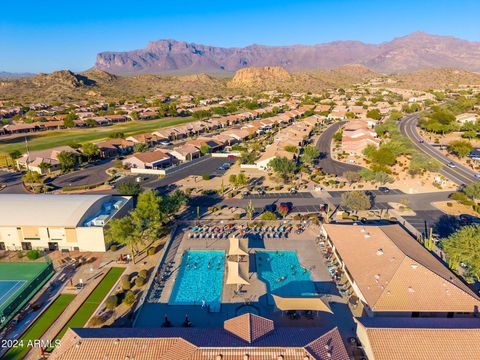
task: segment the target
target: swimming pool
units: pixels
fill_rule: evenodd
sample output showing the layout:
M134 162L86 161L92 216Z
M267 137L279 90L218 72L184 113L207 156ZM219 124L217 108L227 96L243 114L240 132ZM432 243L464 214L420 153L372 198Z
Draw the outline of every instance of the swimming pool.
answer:
M258 277L267 284L267 291L271 294L275 294L280 296L289 297L310 296L315 295L315 286L311 279L310 272L307 268L302 267L295 252L293 251L256 251L256 264Z
M169 305L196 305L209 306L211 312L216 312L220 311L221 300L224 270L225 255L224 251L194 251L190 250L184 252L181 263L169 301Z

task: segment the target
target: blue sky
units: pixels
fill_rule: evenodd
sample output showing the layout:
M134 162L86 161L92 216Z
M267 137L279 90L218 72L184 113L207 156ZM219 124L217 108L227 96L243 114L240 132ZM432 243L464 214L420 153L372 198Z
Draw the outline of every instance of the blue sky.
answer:
M144 48L149 40L174 39L226 47L245 46L253 43L269 45L312 44L337 40L359 40L372 43L379 43L418 30L441 35L452 35L469 40L480 41L480 29L478 17L480 10L480 1L476 0L395 0L378 0L282 1L243 0L239 1L193 1L159 0L155 1L91 0L74 1L68 0L4 0L0 7L0 71L25 72L47 72L66 68L76 71L86 70L94 64L96 53L103 51L121 51Z

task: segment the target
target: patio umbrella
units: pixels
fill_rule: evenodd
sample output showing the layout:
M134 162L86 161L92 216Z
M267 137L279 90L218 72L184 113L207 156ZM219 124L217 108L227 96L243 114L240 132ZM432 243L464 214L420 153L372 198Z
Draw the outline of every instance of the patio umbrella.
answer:
M228 269L226 283L228 285L237 285L237 292L241 285L250 285L248 278L248 274L246 274L243 268L240 263L233 261L228 261L227 263ZM248 270L248 262L246 266ZM242 263L243 266L246 263Z

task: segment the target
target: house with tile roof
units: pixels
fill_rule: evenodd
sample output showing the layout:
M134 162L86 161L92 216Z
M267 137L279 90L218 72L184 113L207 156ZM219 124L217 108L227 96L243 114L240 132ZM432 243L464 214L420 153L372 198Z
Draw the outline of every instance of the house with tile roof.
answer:
M169 155L162 151L158 150L154 151L150 151L137 153L123 160L122 163L125 166L129 168L148 169L159 169L168 167L172 165L172 159Z
M60 345L54 350L49 359L54 360L68 360L87 359L91 360L116 359L122 360L126 359L145 360L155 359L164 360L202 360L206 359L221 360L258 360L273 359L296 360L350 360L338 328L299 327L291 328L275 327L273 321L254 314L247 313L225 321L224 327L204 329L195 327L189 328L176 327L172 328L92 328L68 329Z
M60 169L60 162L57 157L63 152L69 152L74 154L80 156L79 152L69 146L61 146L45 150L36 151L32 151L24 155L16 160L17 167L21 169L26 169L37 172L43 174L41 164L44 163L49 165L49 171L54 171Z
M441 317L472 317L477 315L480 305L480 298L469 287L398 224L379 225L323 224L322 232L356 296L358 297L368 316Z
M357 336L360 341L369 360L423 360L480 359L480 319L460 319L438 318L356 318L357 328Z

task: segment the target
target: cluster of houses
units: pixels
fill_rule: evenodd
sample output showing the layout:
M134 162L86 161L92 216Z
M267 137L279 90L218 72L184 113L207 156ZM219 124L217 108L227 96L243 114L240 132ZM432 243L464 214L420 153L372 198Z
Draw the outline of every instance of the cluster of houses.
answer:
M304 142L310 135L315 126L325 118L315 115L311 116L296 122L278 132L274 138L272 144L268 145L263 153L255 163L256 167L261 170L266 170L269 168L269 164L272 159L283 157L293 161L296 157L297 153L286 149L290 146L299 150L304 144Z
M298 105L294 103L277 103L264 108L220 117L213 118L203 121L197 121L178 126L173 126L152 132L129 136L125 138L114 138L95 143L98 147L100 156L104 158L131 155L123 160L123 165L128 168L147 169L163 169L179 163L190 161L201 156L203 151L214 152L222 150L227 146L233 145L263 132L279 124L291 121L303 115L308 107L295 109ZM71 152L80 155L79 151L67 146L62 146L42 151L32 151L17 159L17 166L22 169L27 169L43 174L47 171L59 170L60 164L58 156L62 151ZM261 119L262 114L269 113L276 107L285 107L292 109L275 116ZM154 151L139 152L132 155L136 144L144 144ZM179 145L160 148L162 145L169 145L171 141L178 141ZM215 130L215 134L207 134ZM47 167L40 164L49 164Z
M173 140L186 139L191 136L195 137L171 148L162 148L147 152L134 154L123 160L123 165L130 168L145 169L159 169L166 168L179 163L190 161L201 156L205 151L216 152L255 136L284 123L288 123L304 114L308 107L293 109L277 115L263 119L256 119L264 113L270 112L274 105L266 108L251 111L207 120L194 122L186 125L159 130L149 134L143 134L129 137L124 140L133 143L144 142L148 138L150 146ZM207 136L201 134L207 130L214 130L228 128L213 135ZM99 147L102 152L105 144L100 143Z
M354 119L356 120L351 120L346 123L343 129L342 138L342 150L350 154L360 155L367 145L371 145L378 148L381 142L374 128L377 122L377 121L370 119L359 120L361 119Z

